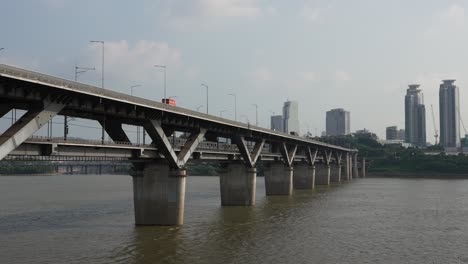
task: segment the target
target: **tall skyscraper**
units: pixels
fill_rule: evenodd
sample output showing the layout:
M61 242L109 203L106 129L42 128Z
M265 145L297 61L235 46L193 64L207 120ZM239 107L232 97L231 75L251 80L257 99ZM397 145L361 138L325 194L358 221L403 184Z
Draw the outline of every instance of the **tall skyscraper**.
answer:
M283 110L283 128L285 133L291 134L291 132L293 132L299 134L299 125L298 102L296 101L287 101L284 103Z
M405 138L406 142L410 143L417 146L426 146L426 133L425 112L425 108L424 104L423 95L420 89L418 89L420 85L414 84L409 86L405 99Z
M345 135L350 134L350 112L340 108L337 109L333 109L329 111L326 112L326 132L327 136Z
M439 95L440 123L440 144L444 147L460 147L460 124L459 101L459 92L458 87L454 85L455 80L443 80L443 82L440 86Z
M284 132L283 123L283 116L281 115L273 115L275 116L271 116L271 130L280 131L280 132Z

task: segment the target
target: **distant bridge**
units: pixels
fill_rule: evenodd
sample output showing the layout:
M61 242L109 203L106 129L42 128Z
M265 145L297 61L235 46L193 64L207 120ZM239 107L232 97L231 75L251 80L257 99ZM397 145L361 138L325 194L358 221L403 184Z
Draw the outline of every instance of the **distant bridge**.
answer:
M54 159L81 159L90 161L103 160L123 160L132 162L134 169L133 175L135 219L137 225L179 225L183 223L186 165L189 159L223 161L224 168L220 175L221 205L253 205L255 200L256 166L259 161L265 163L265 186L267 195L292 195L292 188L311 189L317 184L327 185L331 182L346 181L359 176L357 150L345 148L201 113L87 85L5 65L0 65L0 117L15 109L27 111L0 136L0 159L15 159L32 160L39 156ZM111 140L107 142L103 133L101 140L71 140L65 135L61 138L33 136L35 132L57 115L95 120L99 122ZM152 140L152 144L134 144L122 128L123 124L143 127ZM220 138L228 139L226 143L219 143ZM185 137L175 136L183 133Z

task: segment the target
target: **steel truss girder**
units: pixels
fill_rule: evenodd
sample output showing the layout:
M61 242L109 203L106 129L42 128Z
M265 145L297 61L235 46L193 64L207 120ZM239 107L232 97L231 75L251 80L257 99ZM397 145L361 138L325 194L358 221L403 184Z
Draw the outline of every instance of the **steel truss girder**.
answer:
M128 137L122 127L122 123L115 121L109 120L105 119L107 120L99 120L100 125L102 126L111 139L115 142L121 142L130 143L130 141Z
M10 152L14 150L56 115L64 108L64 105L53 102L48 101L44 101L43 109L32 109L27 112L0 136L0 160L7 156Z
M247 142L243 136L236 136L234 139L242 157L245 163L248 167L254 168L262 150L265 143L265 139L257 140L255 144L251 154L247 146Z
M307 161L310 166L313 166L316 160L318 153L318 149L316 149L312 150L311 147L307 147L306 152L306 157Z
M282 155L284 163L289 167L291 167L295 157L297 150L298 146L295 144L294 144L288 148L288 147L287 143L282 142L279 147L281 155Z
M160 120L149 120L149 122L146 122L144 127L153 141L154 141L158 144L158 148L162 153L169 163L170 166L174 168L183 168L194 151L199 144L203 139L207 131L205 128L201 128L197 131L192 132L182 148L181 149L178 154L175 151L166 135L166 133L162 127Z
M323 160L324 160L326 165L330 165L331 160L332 156L332 154L333 154L331 150L329 150L323 149L322 152L323 156Z

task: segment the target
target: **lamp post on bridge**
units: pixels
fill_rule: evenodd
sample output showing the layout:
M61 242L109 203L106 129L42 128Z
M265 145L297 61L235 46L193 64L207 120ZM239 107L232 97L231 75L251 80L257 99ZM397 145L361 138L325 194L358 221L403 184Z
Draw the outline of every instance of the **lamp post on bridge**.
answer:
M140 126L136 126L137 128L137 144L140 144ZM133 96L133 92L134 88L137 88L143 86L139 84L135 85L130 86L131 92L131 96ZM145 136L145 132L143 128L143 139ZM136 111L136 107L135 105L135 109Z
M78 81L78 77L79 75L87 72L88 71L95 70L95 67L91 68L92 67L84 67L76 66L75 64L74 71L74 81L76 82ZM65 115L64 118L64 140L66 141L69 133L68 118L69 117Z
M257 104L253 104L254 108L255 106L256 112L256 121L255 125L258 126L258 105Z
M164 72L164 99L163 97L164 101L167 97L166 96L166 69L167 69L166 65L154 65L154 67L158 68L162 68Z
M235 93L230 93L232 94L227 94L234 97L234 103L235 117L235 121L237 121L237 97Z
M209 89L208 85L204 84L200 84L206 88L206 114L209 114L209 99L208 95L209 93Z
M104 77L105 59L105 42L100 40L91 40L90 43L97 43L102 44L102 57L101 76L101 88L104 89ZM102 144L104 144L105 138L105 117L104 117L102 130L102 134L101 138ZM102 102L102 97L100 100L101 104Z

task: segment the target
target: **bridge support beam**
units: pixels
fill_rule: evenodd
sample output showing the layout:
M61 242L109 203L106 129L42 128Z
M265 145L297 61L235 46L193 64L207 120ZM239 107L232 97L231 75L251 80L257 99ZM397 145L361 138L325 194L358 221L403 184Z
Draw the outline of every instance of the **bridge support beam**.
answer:
M318 164L317 163L316 168L315 185L329 185L330 183L330 165L324 164Z
M315 185L315 166L309 166L311 165L304 163L300 163L302 164L296 164L294 167L294 173L293 177L294 187L296 189L314 189Z
M292 166L288 166L282 163L273 163L271 164L266 164L265 169L265 188L267 196L274 195L291 195L293 188L293 170L294 170Z
M7 156L10 152L14 150L56 115L63 109L64 105L56 103L50 102L44 102L43 108L38 110L30 110L27 112L0 136L0 160Z
M330 166L330 182L339 183L341 180L341 171L342 169L340 164L334 164Z
M237 163L222 164L225 166L220 174L220 181L221 203L224 206L249 206L255 204L256 190L256 180L257 172L256 168L247 167L242 163L235 162Z
M135 212L135 225L183 225L186 179L186 169L170 169L167 162L160 161L152 163L135 164L136 171L133 176L134 208Z

